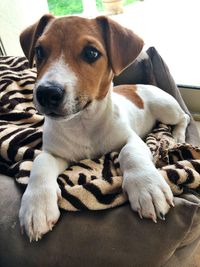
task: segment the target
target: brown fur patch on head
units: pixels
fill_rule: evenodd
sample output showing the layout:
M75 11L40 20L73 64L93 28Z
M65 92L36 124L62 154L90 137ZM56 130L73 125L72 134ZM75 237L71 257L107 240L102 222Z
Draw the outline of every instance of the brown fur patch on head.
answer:
M54 68L55 75L48 75L48 82L57 82L64 88L67 98L70 86L70 79L69 75L63 75L62 79L58 79L58 74L56 77L56 72L59 71L58 65L65 69L70 71L76 78L73 87L73 96L77 106L84 108L87 103L91 103L94 100L102 100L107 94L109 90L114 74L117 75L125 68L136 59L143 46L143 41L135 34L131 31L123 27L114 21L106 17L98 17L95 19L88 19L74 16L70 16L55 18L50 15L45 15L37 22L24 31L21 35L21 43L24 51L30 61L30 65L36 60L37 71L38 75L36 80L40 80ZM88 47L93 49L97 52L98 56L97 60L90 62L85 55L85 50L87 51ZM39 55L37 52L39 47Z
M110 66L108 61L102 33L96 20L87 19L73 16L75 17L63 17L55 19L45 30L42 35L38 40L36 44L42 46L45 53L45 58L41 64L37 65L38 73L38 80L45 74L49 67L51 65L62 57L63 60L75 74L77 77L76 94L81 98L90 97L92 101L94 99L100 100L105 97L109 89L113 76ZM82 53L85 47L90 46L96 48L101 54L100 58L94 63L90 64L83 59Z
M118 85L120 86L115 86L113 89L114 92L123 95L125 97L137 106L138 108L143 109L144 109L144 103L142 99L137 93L137 86L135 85Z

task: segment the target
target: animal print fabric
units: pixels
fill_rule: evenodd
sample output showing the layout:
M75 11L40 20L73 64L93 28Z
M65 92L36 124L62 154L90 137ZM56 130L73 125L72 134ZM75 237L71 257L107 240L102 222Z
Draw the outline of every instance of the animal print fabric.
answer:
M37 112L33 104L33 91L36 75L36 69L29 69L27 60L23 57L0 57L0 173L8 175L16 179L19 184L26 185L28 182L33 160L41 152L42 144L42 128L44 120L43 116ZM91 210L98 210L111 208L122 204L126 202L127 198L122 191L122 178L119 165L117 152L113 152L94 160L87 159L74 163L58 177L58 183L61 189L62 194L62 198L59 203L60 207L68 211ZM183 193L191 192L198 195L200 194L200 148L187 144L175 144L171 134L171 127L163 124L157 124L155 128L146 138L146 143L152 152L154 163L168 183L173 191L174 195L179 195Z

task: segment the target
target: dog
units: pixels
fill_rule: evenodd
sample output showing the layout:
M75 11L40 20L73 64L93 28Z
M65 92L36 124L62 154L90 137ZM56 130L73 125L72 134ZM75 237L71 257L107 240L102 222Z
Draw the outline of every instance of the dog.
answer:
M156 222L158 218L164 220L170 206L174 206L172 193L169 186L153 164L150 150L142 140L152 129L156 121L167 124L174 125L173 135L177 142L185 142L185 132L190 119L189 115L185 114L175 99L157 87L149 85L126 85L113 87L112 82L114 75L118 75L138 57L143 47L143 40L133 32L107 17L101 16L94 19L89 19L73 16L56 18L48 13L20 34L21 45L31 67L36 63L37 71L37 78L34 90L34 102L37 110L45 116L43 132L43 150L34 160L29 182L22 199L19 214L20 224L31 240L37 240L53 228L59 217L58 199L62 196L56 179L72 162L87 158L95 158L109 152L118 150L120 167L123 174L123 191L127 194L132 210L136 211L141 218L149 218Z

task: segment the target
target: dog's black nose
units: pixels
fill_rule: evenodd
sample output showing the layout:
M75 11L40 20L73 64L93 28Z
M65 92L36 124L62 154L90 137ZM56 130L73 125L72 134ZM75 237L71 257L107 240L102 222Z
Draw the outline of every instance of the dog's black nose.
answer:
M63 88L59 86L52 85L44 86L45 85L41 85L37 87L36 92L36 96L37 100L41 106L46 107L53 108L58 107L62 100L63 100L64 94L64 88Z

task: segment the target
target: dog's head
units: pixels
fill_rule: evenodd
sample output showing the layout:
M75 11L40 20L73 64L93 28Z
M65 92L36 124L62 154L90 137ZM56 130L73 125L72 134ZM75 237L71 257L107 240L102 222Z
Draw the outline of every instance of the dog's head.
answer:
M70 115L76 114L86 108L95 100L102 100L107 94L114 75L118 75L130 64L134 61L141 51L143 46L143 41L135 34L107 17L102 16L95 19L87 19L73 16L56 18L51 15L44 15L39 21L22 32L20 39L21 45L24 52L29 61L31 67L35 59L38 73L37 80L34 92L34 100L37 108L40 112L52 117L67 117Z

